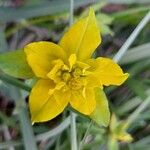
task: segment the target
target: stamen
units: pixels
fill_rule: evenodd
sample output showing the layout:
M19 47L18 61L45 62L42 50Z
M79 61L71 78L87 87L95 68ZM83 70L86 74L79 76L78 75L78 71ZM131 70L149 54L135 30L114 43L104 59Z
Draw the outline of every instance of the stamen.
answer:
M62 77L63 81L67 82L71 77L70 73L68 72L64 72L62 75Z
M71 71L73 66L76 62L76 58L77 60L76 55L77 54L71 54L69 58L70 71Z
M75 68L72 74L73 74L74 77L80 77L82 74L82 70L78 67L79 68Z
M82 94L84 98L86 98L85 87L84 87L82 91Z
M70 88L74 90L78 90L82 88L82 86L81 82L79 78L72 78L69 82L68 84Z

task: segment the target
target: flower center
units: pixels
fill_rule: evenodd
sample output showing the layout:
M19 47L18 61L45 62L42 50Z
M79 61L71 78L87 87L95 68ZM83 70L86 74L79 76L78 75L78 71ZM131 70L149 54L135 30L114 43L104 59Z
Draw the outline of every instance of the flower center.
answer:
M78 90L82 88L83 86L81 81L80 78L71 78L68 83L68 85L70 88L70 89L74 90Z
M61 63L57 63L53 68L48 74L47 76L51 79L57 84L62 83L62 82L66 84L63 84L70 89L74 90L78 90L82 88L84 86L84 82L83 82L85 77L83 69L76 65L72 66L72 67L70 70L65 64Z
M61 72L61 75L59 76L61 81L65 82L68 87L73 90L78 90L82 88L83 84L82 84L83 82L81 81L82 79L81 80L82 76L81 78L82 74L82 69L78 67L73 67L72 70L68 71L70 70L65 71L61 69L57 72Z
M72 76L76 78L77 76L77 78L82 76L83 72L82 74L82 69L78 67L77 67L73 70L72 75Z
M56 60L53 62L54 66L48 74L47 73L48 78L49 78L55 82L56 86L58 85L62 85L57 87L59 87L59 89L62 88L65 90L69 89L67 88L74 90L78 90L85 87L86 83L87 70L89 67L90 66L84 63L76 60L76 56L75 54L71 54L68 60L68 65L67 65L61 60L60 59Z
M71 78L71 74L68 72L62 72L62 73L61 77L64 82L66 82L70 80Z

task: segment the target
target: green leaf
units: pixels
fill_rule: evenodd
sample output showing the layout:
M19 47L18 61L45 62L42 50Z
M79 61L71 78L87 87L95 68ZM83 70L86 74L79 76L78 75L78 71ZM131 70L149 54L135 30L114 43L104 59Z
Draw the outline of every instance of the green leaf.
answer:
M29 78L33 77L33 73L31 69L27 63L26 58L24 51L20 50L15 51L6 53L0 54L0 69L5 73L17 78Z
M143 82L142 82L137 79L133 78L129 78L127 82L126 82L130 89L138 96L142 99L144 100L147 96L146 91L145 92L146 88L146 87Z
M106 2L117 4L144 4L149 3L149 0L106 0Z
M0 52L2 52L8 49L7 40L6 42L5 33L5 23L0 22Z
M150 10L150 6L149 5L145 6L147 5L143 6L140 6L139 8L139 6L134 8L130 8L126 10L117 12L112 14L111 16L114 17L114 22L117 23L122 23L135 24L139 23L139 22L146 14Z
M32 5L30 4L26 5L16 9L17 8L15 8L0 6L0 21L5 22L15 21L15 20L32 18L32 17L36 17L48 15L56 13L60 13L64 11L68 11L70 6L70 4L68 0L55 0L51 1L43 1L37 2L37 4ZM87 5L87 4L91 3L91 0L75 0L74 3L74 8L76 8ZM95 0L94 2L99 2L99 0Z
M110 28L109 26L101 23L99 23L101 33L103 34L101 35L105 35L109 34L113 36L114 34L114 33Z
M125 54L120 61L120 64L128 64L139 61L144 60L150 58L150 43L146 43L146 44L141 45L128 50Z
M90 116L90 118L94 121L99 125L107 127L109 123L110 119L110 114L109 110L108 103L105 93L104 94L103 90L99 89L96 89L95 94L96 98L96 102L97 104L95 109Z
M113 31L110 29L109 25L111 25L113 21L113 17L107 15L107 14L100 13L96 15L96 17L98 21L99 27L100 25L100 30L103 35L109 34L114 35Z
M100 14L96 15L96 17L101 24L110 25L111 25L114 19L113 17L103 13L98 13ZM104 20L104 18L105 18L105 19Z

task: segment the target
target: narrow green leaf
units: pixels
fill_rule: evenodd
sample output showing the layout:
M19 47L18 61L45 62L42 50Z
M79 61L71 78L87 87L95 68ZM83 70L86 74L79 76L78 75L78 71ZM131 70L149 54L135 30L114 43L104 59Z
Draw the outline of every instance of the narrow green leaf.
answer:
M10 90L14 92L14 97L13 97L15 101L16 105L15 110L17 115L18 114L19 123L22 134L24 145L24 149L27 150L38 150L36 141L33 130L29 116L28 108L24 100L25 100L25 96L23 96L23 93L17 88L13 87L12 86Z
M133 48L127 51L120 61L120 64L129 64L137 61L144 60L145 60L145 59L150 57L150 43L146 43L146 44L141 45Z
M136 79L130 78L130 80L129 78L127 82L126 82L130 89L138 96L142 99L144 100L147 96L146 91L145 92L146 88L145 85L140 81Z
M96 19L97 18L101 33L105 35L105 34L109 34L113 35L114 34L112 30L110 29L109 25L111 25L113 21L113 17L107 15L102 13L98 13L100 14L96 15ZM103 19L104 18L106 19Z
M90 116L90 118L94 121L99 125L107 127L109 123L110 119L110 114L108 105L108 101L104 92L102 91L104 90L96 89L96 100L97 104L96 107L94 111Z
M34 136L33 129L31 125L31 123L29 119L27 108L26 105L25 107L19 110L19 116L20 124L23 136L24 145L26 149L27 150L38 150L37 148L36 141Z
M12 85L20 88L25 90L29 92L31 91L31 87L27 84L22 81L21 81L18 79L12 77L8 75L1 73L0 74L0 80L4 81L4 82Z
M3 52L8 49L7 40L6 42L5 33L5 23L0 22L0 52Z
M120 4L135 4L133 3L140 4L144 4L149 3L149 0L106 0L106 2Z
M17 51L10 52L2 54L0 54L0 69L5 73L18 78L29 78L33 77L33 73L31 69L27 63L26 58L24 51L20 50L17 50Z
M18 147L22 145L22 142L20 141L7 141L5 142L0 142L0 149L4 149L2 150L6 149L5 150L9 148L7 147L13 146L14 147Z
M142 18L143 18L150 9L150 6L148 5L146 6L142 6L138 7L140 6L134 8L130 8L124 11L120 11L112 14L111 16L114 17L114 21L118 22L122 22L132 24L134 24L132 23L137 24L141 19Z
M96 15L96 17L100 23L107 25L111 25L112 21L113 23L114 18L113 17L103 13L98 13L100 14ZM105 18L105 19L104 20L104 18Z
M68 11L69 9L70 4L68 2L70 1L66 0L55 0L51 1L42 1L36 4L32 5L27 5L20 8L13 8L0 6L0 21L4 22L8 22L21 19L23 18L25 19L35 17L43 16L52 14L57 13L63 12L64 11ZM92 2L91 0L75 0L74 3L74 8L75 8L86 5ZM99 0L95 0L94 2L99 2Z

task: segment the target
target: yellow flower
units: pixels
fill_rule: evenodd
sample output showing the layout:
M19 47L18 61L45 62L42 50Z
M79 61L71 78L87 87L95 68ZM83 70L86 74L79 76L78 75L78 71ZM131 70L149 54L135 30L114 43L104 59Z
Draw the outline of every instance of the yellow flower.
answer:
M127 130L129 126L128 122L126 121L121 121L116 118L115 114L112 114L109 127L108 142L107 140L108 148L110 150L119 150L119 142L122 142L129 143L133 141L133 137L127 132Z
M103 88L103 86L114 85L120 85L127 79L128 75L127 73L124 74L120 67L112 60L105 58L100 57L96 59L90 59L97 46L101 43L101 39L94 12L91 8L88 17L81 19L74 24L65 34L60 41L58 45L51 42L47 42L43 41L39 42L35 42L28 45L24 49L27 57L27 61L34 73L38 78L37 82L34 86L31 92L29 99L29 104L33 123L34 122L40 122L50 120L60 114L64 110L66 106L70 105L77 111L86 115L90 115L96 107L96 99L95 92L98 87Z
M123 142L132 142L133 138L132 137L128 132L127 134L128 124L126 121L118 121L115 115L113 114L111 118L110 126L111 138L115 140L117 140Z

